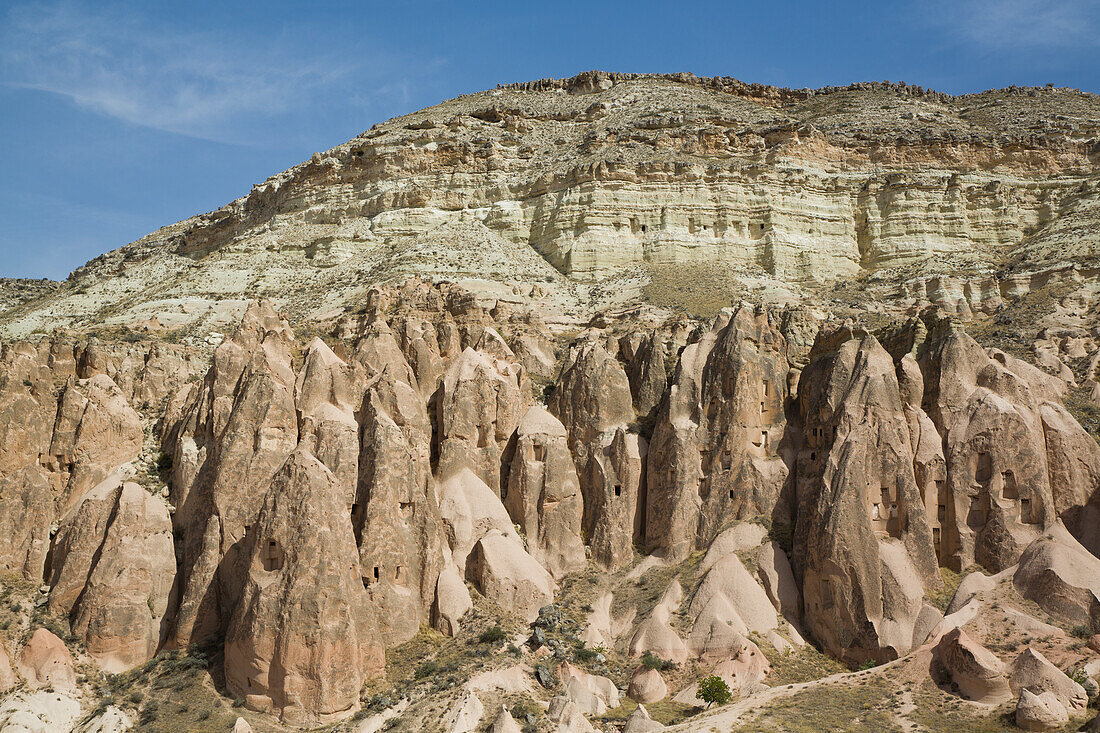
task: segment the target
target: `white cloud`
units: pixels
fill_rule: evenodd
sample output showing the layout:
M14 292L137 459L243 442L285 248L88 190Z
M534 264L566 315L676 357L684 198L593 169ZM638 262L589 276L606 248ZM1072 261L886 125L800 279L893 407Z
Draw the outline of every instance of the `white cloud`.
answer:
M1100 47L1100 3L1095 0L941 0L922 5L931 23L959 40L992 50L1091 47Z
M359 58L353 63L339 57L331 47L314 52L288 37L257 39L238 34L168 28L142 16L138 10L64 2L16 6L8 12L0 32L0 79L9 86L49 92L68 97L78 104L131 123L190 136L227 142L247 142L241 132L255 122L299 109L313 97L345 84L368 68L376 69L388 66L381 58Z

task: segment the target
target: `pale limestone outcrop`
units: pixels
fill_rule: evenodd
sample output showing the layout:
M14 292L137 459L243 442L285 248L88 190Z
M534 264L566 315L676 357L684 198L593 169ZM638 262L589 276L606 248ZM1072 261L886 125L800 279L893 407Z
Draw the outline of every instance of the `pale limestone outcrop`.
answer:
M439 575L431 615L433 627L443 633L454 637L458 632L460 619L473 607L472 599L462 576L450 560L449 551L445 555L445 561Z
M443 561L443 521L440 513L438 487L430 473L431 425L418 392L403 381L392 379L388 372L380 374L368 385L360 413L361 429L358 484L350 512L359 547L359 566L371 603L378 612L382 635L387 646L410 640L429 619Z
M622 617L613 619L611 610L614 598L612 593L606 592L597 597L592 604L592 610L589 614L586 623L585 630L582 637L586 645L590 648L601 646L607 649L613 648L617 639L629 629L636 614L636 609L631 609Z
M998 704L1012 697L1007 668L1003 662L960 629L956 628L944 634L934 648L932 654L932 664L930 670L934 680L954 683L962 695L971 700L992 704Z
M683 560L691 551L706 547L729 521L762 514L771 515L787 477L787 468L778 453L786 431L785 406L788 368L783 337L768 315L747 305L718 317L712 330L681 350L678 365L657 413L648 462L645 534L646 546L673 561Z
M476 730L485 712L484 706L479 697L472 692L467 690L462 695L450 708L442 721L444 733L472 733Z
M52 552L49 610L71 620L72 633L85 643L87 652L104 670L115 674L151 660L161 641L161 624L169 605L176 568L170 517L163 499L151 496L137 484L108 481L87 495L59 527Z
M893 360L875 338L864 331L832 326L819 331L810 359L799 380L798 408L805 442L798 452L796 488L799 509L794 541L794 564L803 581L804 619L808 629L830 652L850 661L894 659L910 650L926 589L940 584L932 536L915 477L913 444Z
M334 475L303 447L293 452L276 474L254 525L248 530L240 558L244 583L226 633L224 669L227 689L253 709L273 711L286 723L299 724L329 721L354 713L359 704L359 692L366 678L381 671L385 661L377 628L359 572L354 535L345 503Z
M295 379L292 369L293 332L268 303L251 303L234 335L215 350L211 367L177 423L166 432L166 444L174 456L171 501L177 509L172 522L182 537L179 586L181 594L169 642L174 647L204 640L223 629L235 604L242 579L218 568L235 566L234 558L225 559L253 523L274 476L298 443L298 418L294 399Z
M624 369L598 338L585 338L571 346L569 357L550 398L549 409L568 430L569 445L576 463L583 497L583 527L594 560L610 570L622 568L633 560L633 545L640 536L642 513L645 504L643 463L647 450L646 442L627 427L635 418L629 383Z
M447 476L463 468L471 469L499 497L501 461L505 447L523 414L524 401L529 391L526 375L518 365L497 359L467 347L452 363L444 376L436 398L436 411L438 475Z
M579 481L568 446L566 429L556 418L540 406L532 406L522 418L516 431L512 455L502 493L504 505L527 539L527 550L557 579L584 568L586 564L585 548L580 535L583 507Z
M764 590L746 569L737 555L730 553L716 563L707 571L688 608L688 614L697 619L707 609L719 605L733 609L743 629L762 634L777 627L779 622L776 610Z
M596 729L592 726L578 706L565 696L558 696L551 700L547 713L547 717L556 724L555 733L596 733Z

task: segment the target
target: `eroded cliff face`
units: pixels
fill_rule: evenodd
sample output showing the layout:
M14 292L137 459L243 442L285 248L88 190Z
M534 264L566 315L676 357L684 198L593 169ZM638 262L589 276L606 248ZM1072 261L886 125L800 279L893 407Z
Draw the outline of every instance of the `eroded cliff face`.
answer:
M108 315L112 324L227 322L254 296L268 297L295 315L319 314L354 303L370 283L412 275L526 284L522 298L550 299L571 312L634 298L647 283L662 288L652 268L706 264L776 298L817 291L816 284L871 277L877 296L977 311L1034 286L1035 270L1056 270L1070 263L1092 267L1100 185L1096 175L1098 110L1096 96L1060 89L1009 89L955 97L904 85L858 84L851 87L796 91L681 75L627 75L594 73L547 86L515 85L469 95L387 122L254 187L248 195L216 211L167 227L79 269L62 287L18 298L2 317L7 333L22 335L49 322L91 323ZM157 299L138 298L117 309L123 288L156 281Z
M0 686L28 685L0 704L0 721L34 712L59 730L75 727L83 694L148 722L146 708L110 685L192 666L212 671L215 685L260 727L307 727L372 714L371 729L505 729L544 702L546 725L581 731L622 702L698 704L699 678L714 674L748 700L773 683L786 655L826 654L851 666L900 660L889 668L948 689L1017 696L1025 719L1044 689L1070 690L1055 704L1078 711L1080 696L1031 654L1007 665L986 622L1053 640L1061 666L1089 662L1065 634L1100 634L1100 450L1094 404L1100 404L1100 300L1093 267L1096 98L1063 90L1008 90L957 98L899 85L860 85L811 93L697 78L593 74L467 96L385 124L271 180L220 211L173 226L89 264L60 288L21 288L0 320L9 335L66 323L77 328L6 342L0 355L0 570L8 604L0 644ZM117 298L122 278L158 278L158 300ZM65 704L42 710L34 689L53 682L73 691ZM691 301L716 276L727 284ZM642 707L628 726L653 724Z

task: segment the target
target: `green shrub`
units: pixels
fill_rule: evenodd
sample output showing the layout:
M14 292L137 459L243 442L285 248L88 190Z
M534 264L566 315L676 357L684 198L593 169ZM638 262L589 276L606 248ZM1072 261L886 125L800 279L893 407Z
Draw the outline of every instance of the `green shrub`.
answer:
M427 677L432 676L439 672L440 668L438 664L429 660L416 668L414 675L417 680Z
M670 669L675 665L671 662L663 659L649 651L646 651L641 660L642 665L648 669L662 671Z
M506 636L505 631L498 625L496 625L487 629L480 634L478 638L478 643L498 643L504 640Z
M720 677L716 675L712 675L700 680L697 695L697 697L707 703L708 708L713 704L722 705L730 701L732 697L732 693L726 682Z

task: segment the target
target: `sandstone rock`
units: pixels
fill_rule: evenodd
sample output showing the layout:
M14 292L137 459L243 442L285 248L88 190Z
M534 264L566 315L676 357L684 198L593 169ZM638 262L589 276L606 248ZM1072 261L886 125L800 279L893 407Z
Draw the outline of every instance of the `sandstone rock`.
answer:
M741 522L719 533L711 543L699 567L700 572L706 572L716 563L728 555L742 552L759 547L765 538L767 531L762 525L746 522Z
M19 671L32 688L47 686L63 691L76 691L76 677L72 656L62 640L44 628L37 628L24 647L19 662Z
M391 379L388 372L378 376L368 387L359 415L362 425L358 483L350 512L359 547L360 572L367 585L368 596L376 611L387 647L410 640L428 620L436 594L442 562L443 522L440 512L438 488L429 471L431 427L418 393L404 382Z
M226 688L252 708L275 711L283 721L294 724L335 719L353 713L358 707L359 691L365 678L381 670L384 660L375 622L367 612L368 600L359 574L354 536L341 492L333 474L304 448L294 451L274 479L255 524L248 532L242 557L246 581L224 641Z
M664 660L682 664L690 655L689 650L670 624L671 613L679 607L683 596L682 589L678 581L673 580L649 615L636 628L629 642L629 653L635 657L641 657L644 653L649 652Z
M656 733L666 727L652 719L643 705L639 704L633 713L627 718L623 733Z
M488 733L521 733L521 729L519 725L506 707L502 706L497 716L488 729Z
M799 451L797 468L798 522L795 529L794 552L795 572L803 577L804 619L811 633L835 655L853 662L896 658L909 650L926 587L937 587L940 582L931 532L914 474L913 444L892 358L874 337L863 331L834 326L821 329L800 380L798 402L806 442Z
M954 683L962 695L971 700L992 704L1000 703L1012 697L1007 668L998 658L959 629L954 629L943 636L933 649L931 672L935 681Z
M576 704L566 697L556 697L551 700L547 715L550 720L557 724L555 729L556 733L596 733L596 729L590 724Z
M89 653L105 671L117 674L151 659L160 645L162 620L168 609L176 568L170 517L165 503L134 483L107 482L88 494L60 526L52 553L49 607L52 612L71 619L72 633L83 640Z
M613 682L608 678L587 673L565 661L558 668L558 676L565 690L565 695L574 706L583 714L601 716L609 709L619 706L619 691Z
M760 579L765 590L774 607L792 624L800 624L802 603L801 593L785 552L774 542L767 542L759 547L755 555Z
M0 638L0 694L6 693L18 684L18 678L12 666L11 660L6 647L6 640Z
M770 666L762 653L752 642L747 642L741 653L735 657L719 661L708 674L718 676L726 682L734 696L742 696L749 695L757 691L762 681L770 671ZM702 701L697 697L699 684L695 682L684 688L673 698L674 702L687 705L699 705Z
M593 338L583 340L571 347L570 356L549 401L549 410L561 420L568 433L569 445L576 462L583 498L583 527L595 560L612 571L625 566L633 560L633 545L640 529L640 511L645 502L642 493L642 461L646 451L645 442L626 428L635 419L630 388L625 371L600 341Z
M436 418L438 437L438 473L444 477L465 468L470 469L499 496L501 460L505 446L519 422L528 390L525 373L516 365L496 359L467 347L453 362L445 375L437 397Z
M611 610L614 599L612 593L602 593L592 604L593 608L588 617L583 637L585 644L590 648L601 646L606 649L613 648L617 639L631 627L636 611L632 609L623 617L616 619L612 618Z
M445 562L438 578L435 599L432 609L432 622L434 627L442 633L453 636L459 632L459 621L473 606L472 600L462 576L452 562Z
M1063 530L1056 529L1052 539L1042 538L1025 549L1013 578L1013 584L1024 597L1034 601L1049 614L1069 624L1090 626L1094 631L1100 629L1100 560L1086 551Z
M667 686L659 671L642 666L635 669L630 678L626 695L631 699L642 704L650 704L664 699L668 693Z
M447 733L471 733L476 730L485 711L481 700L472 692L466 691L458 701L454 704L445 717L443 723L443 730Z
M513 611L527 622L532 622L538 617L540 608L553 601L557 587L552 577L539 563L524 550L522 544L512 535L506 535L494 530L482 537L471 552L466 568L466 577L471 580L482 594L503 608Z
M1088 703L1088 697L1083 687L1073 680L1051 663L1038 651L1029 646L1014 659L1010 667L1010 677L1011 689L1015 695L1025 690L1038 695L1045 693L1052 693L1062 707L1073 714L1079 714L1084 711Z
M215 350L212 365L190 405L183 411L180 423L167 430L166 444L174 457L171 502L178 509L173 516L174 526L183 536L180 564L180 602L174 620L170 644L179 647L208 638L222 630L236 604L242 579L218 568L236 567L236 558L226 557L256 521L257 512L274 476L298 443L298 423L294 395L295 378L291 369L293 332L268 303L250 303L236 333Z
M1053 693L1045 692L1037 695L1025 689L1020 694L1015 713L1015 721L1017 726L1028 731L1048 731L1059 730L1068 723L1069 717L1066 710Z
M522 542L515 530L507 512L497 495L471 469L462 469L443 480L439 486L440 510L448 546L460 575L465 575L467 558L479 540L491 531L495 530L512 539L522 548Z
M708 571L696 592L688 609L689 613L696 618L720 595L734 609L748 631L754 631L762 634L778 626L778 618L774 607L765 592L743 565L736 554L730 554L720 560Z
M996 572L1015 564L1023 550L1056 518L1042 414L1043 403L1057 403L1064 385L1019 360L993 349L988 353L948 320L931 321L929 334L919 359L928 392L924 400L943 440L948 472L943 490L940 557L943 562L958 571L976 562ZM1095 463L1092 452L1085 452L1088 462ZM1055 463L1065 464L1056 449ZM1062 487L1059 494L1073 493L1069 487Z
M234 723L233 733L252 733L253 730L249 723L239 716Z
M70 380L61 396L52 440L49 449L50 467L59 473L63 484L59 492L58 505L61 511L71 508L83 494L105 479L110 471L138 457L144 438L140 418L129 405L118 386L106 375L97 375L85 380Z
M569 451L565 428L555 417L540 407L534 406L529 409L517 428L513 453L502 495L505 506L526 537L528 550L554 577L559 579L571 572L582 570L586 564L584 545L580 537L583 506L578 477Z
M360 401L355 389L351 369L322 341L316 337L308 346L304 365L295 382L295 402L298 413L298 427L299 441L333 472L349 500L354 496L358 473L359 445L358 435L359 429L354 413Z
M661 552L671 561L681 561L694 549L706 547L729 521L773 512L788 471L777 453L787 427L783 408L788 368L783 337L765 314L744 305L715 324L715 329L682 350L676 372L658 411L650 449L645 534L647 548Z

